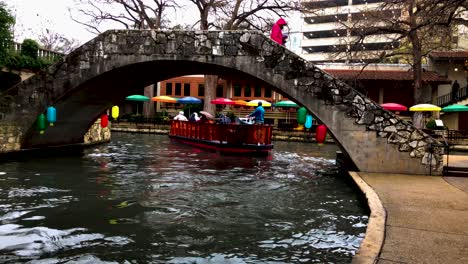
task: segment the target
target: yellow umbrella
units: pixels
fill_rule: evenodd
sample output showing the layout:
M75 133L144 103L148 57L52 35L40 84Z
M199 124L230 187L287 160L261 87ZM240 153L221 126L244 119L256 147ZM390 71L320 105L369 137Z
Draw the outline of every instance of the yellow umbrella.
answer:
M434 111L436 112L441 111L441 108L435 105L429 104L418 104L409 108L410 111L417 112L430 111Z
M261 102L262 102L262 106L265 107L271 107L271 103L267 101L258 99L256 100L252 100L250 101L245 105L250 106L258 106L258 103Z
M153 101L169 103L176 103L177 101L177 99L169 96L157 96L150 99Z

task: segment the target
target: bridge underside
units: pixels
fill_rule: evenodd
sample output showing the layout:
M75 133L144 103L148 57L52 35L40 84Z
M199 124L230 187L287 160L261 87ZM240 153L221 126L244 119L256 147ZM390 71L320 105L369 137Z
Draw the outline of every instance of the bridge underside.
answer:
M430 172L441 173L442 148L438 148L438 142L385 110L346 84L325 73L257 32L235 31L206 32L202 31L124 31L107 31L81 47L47 70L8 90L0 103L6 113L0 125L16 127L21 135L21 148L31 148L81 143L86 132L99 115L131 94L139 93L143 87L173 77L192 74L213 74L232 79L255 78L304 106L329 128L329 132L360 170L368 172L384 172L426 174ZM46 134L40 135L34 128L33 123L38 114L44 112L48 105L54 105L58 112L56 125L48 128ZM5 137L0 137L0 147Z

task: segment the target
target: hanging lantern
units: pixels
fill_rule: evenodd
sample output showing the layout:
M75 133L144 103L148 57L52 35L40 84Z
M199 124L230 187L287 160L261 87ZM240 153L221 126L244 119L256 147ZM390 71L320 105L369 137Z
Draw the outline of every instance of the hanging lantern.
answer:
M102 128L104 128L108 126L108 118L107 114L102 114L100 118L100 124Z
M306 121L306 119L307 111L305 107L302 107L297 110L297 123L300 125L304 125Z
M298 127L296 128L293 129L295 130L304 130L304 125L306 121L306 119L307 111L305 107L302 107L297 110L297 119Z
M119 114L119 107L117 106L113 106L111 112L113 119L116 120L118 118Z
M48 123L49 121L50 126L54 126L54 124L56 121L56 109L52 106L51 106L47 108L46 116L47 118Z
M313 121L312 115L307 115L306 117L306 121L304 125L304 126L306 129L310 129L312 127Z
M43 134L46 127L46 118L44 114L42 112L38 117L36 122L37 124L37 128L40 132L40 134Z
M321 144L325 142L327 131L327 129L325 125L321 124L322 125L318 125L317 129L316 127L315 138L317 143Z

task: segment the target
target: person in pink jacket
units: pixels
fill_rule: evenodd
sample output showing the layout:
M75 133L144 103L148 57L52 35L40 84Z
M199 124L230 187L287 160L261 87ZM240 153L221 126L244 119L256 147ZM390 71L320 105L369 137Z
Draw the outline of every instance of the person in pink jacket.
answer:
M282 45L286 44L285 43L283 36L282 30L287 23L286 22L283 18L280 18L272 27L271 35L270 36L272 40Z

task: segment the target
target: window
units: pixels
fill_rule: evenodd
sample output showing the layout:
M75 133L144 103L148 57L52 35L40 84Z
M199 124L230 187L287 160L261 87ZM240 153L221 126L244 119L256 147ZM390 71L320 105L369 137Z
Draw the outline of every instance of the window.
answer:
M184 83L184 96L190 96L190 91L191 93L190 88L190 83Z
M223 97L223 87L224 86L218 85L216 89L216 97Z
M181 83L175 83L175 95L177 96L181 96Z
M264 93L264 97L269 98L273 97L272 96L272 92L271 88L265 88Z
M166 83L166 95L171 96L172 94L172 83Z
M244 87L244 97L251 97L251 87L247 85L247 86Z
M254 97L260 97L262 96L261 91L262 93L262 90L260 85L256 85L254 89Z
M204 84L198 84L198 96L204 96L204 89L205 91L204 87Z
M242 90L240 85L239 84L235 84L234 86L233 84L234 90L234 96L236 97L240 97L241 95L241 90Z

